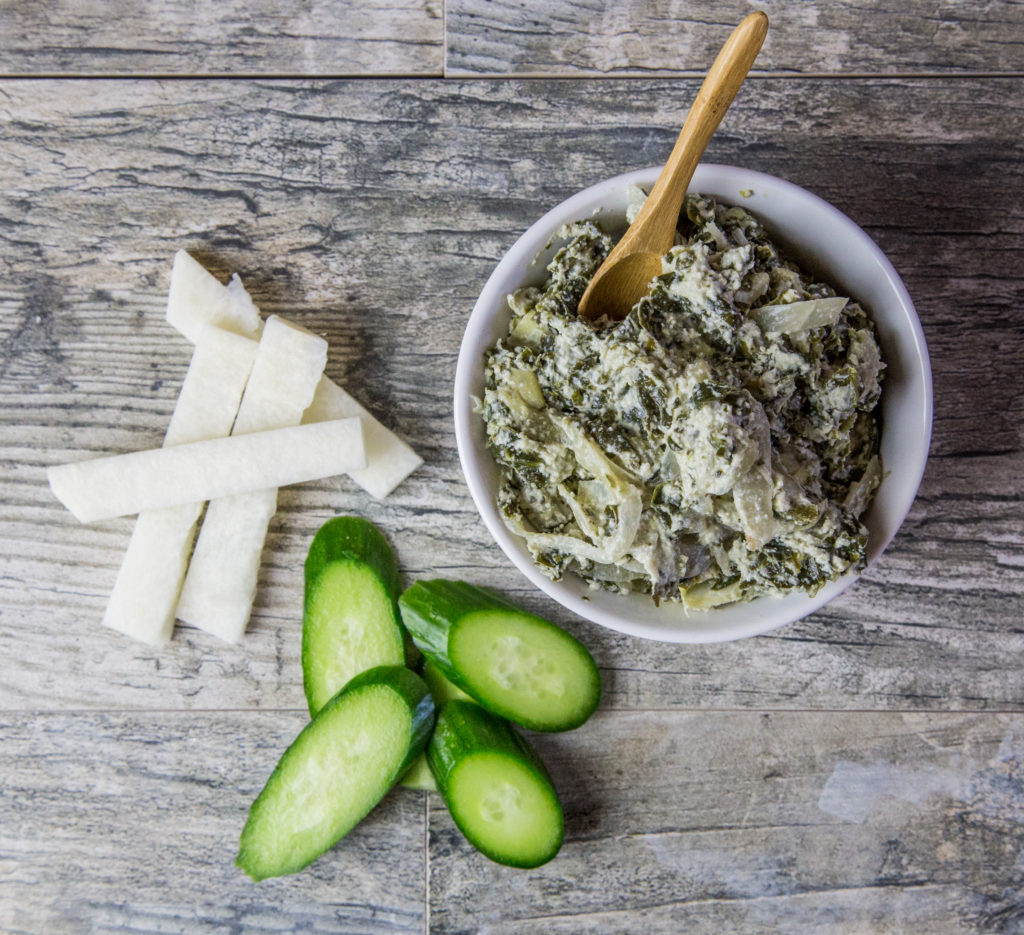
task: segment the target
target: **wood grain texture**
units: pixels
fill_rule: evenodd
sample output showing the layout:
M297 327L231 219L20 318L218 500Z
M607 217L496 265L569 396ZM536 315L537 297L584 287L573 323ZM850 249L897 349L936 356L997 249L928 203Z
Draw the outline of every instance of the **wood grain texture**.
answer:
M91 82L6 82L0 89L0 238L0 655L0 707L7 709L302 707L298 654L302 560L317 525L338 512L357 512L380 524L395 545L406 577L450 575L497 587L565 625L591 645L605 673L607 708L1021 709L1024 701L1018 661L1024 648L1023 398L1019 391L1024 283L1020 265L1022 154L1018 132L1024 80L819 81L759 81L757 95L741 93L707 155L709 160L752 166L802 183L837 205L873 234L904 277L925 325L936 379L933 453L918 500L894 544L856 586L815 616L763 638L716 646L678 647L627 639L574 619L531 590L488 538L461 479L451 426L451 385L461 332L479 289L510 242L552 204L600 178L665 158L696 81L104 82L102 99ZM97 626L132 525L128 520L80 527L53 499L43 480L46 465L160 444L190 352L162 319L171 255L182 246L223 277L238 269L264 311L287 314L330 340L328 373L425 457L427 464L380 504L343 480L284 490L266 549L253 623L243 644L230 647L185 629L159 654Z
M446 73L451 76L467 74L608 75L701 74L706 71L732 27L753 9L763 9L772 21L767 41L756 63L756 72L767 74L895 74L1020 73L1024 67L1024 9L1015 0L915 0L891 6L866 0L807 0L800 2L727 0L712 5L692 0L450 0L446 5L447 46Z
M1021 717L815 713L698 713L601 715L571 735L534 737L562 796L566 814L566 842L554 861L528 873L497 866L469 848L435 795L430 798L430 932L521 935L584 932L649 935L785 932L789 935L917 935L1019 932L1024 922L1022 851L1024 847L1024 721Z
M10 75L109 75L113 74L172 75L358 75L369 74L440 75L443 63L443 3L439 0L298 0L286 4L242 2L238 0L204 3L193 0L123 0L115 4L101 0L6 0L0 3L0 73Z
M0 825L0 930L10 933L228 932L267 933L287 931L346 933L423 932L425 859L423 846L425 807L420 794L396 789L342 842L300 874L254 883L233 864L249 807L282 753L306 722L305 712L222 715L207 713L187 717L178 713L17 716L2 719Z
M300 874L254 884L232 865L246 811L283 749L305 722L304 712L175 712L15 715L2 718L0 825L0 928L11 933L216 932L508 932L707 933L959 933L1020 931L1024 837L1024 717L1003 715L703 712L603 713L574 733L533 737L559 788L567 816L566 844L554 862L530 872L501 868L469 849L436 796L397 789L343 842ZM429 906L424 900L429 859Z

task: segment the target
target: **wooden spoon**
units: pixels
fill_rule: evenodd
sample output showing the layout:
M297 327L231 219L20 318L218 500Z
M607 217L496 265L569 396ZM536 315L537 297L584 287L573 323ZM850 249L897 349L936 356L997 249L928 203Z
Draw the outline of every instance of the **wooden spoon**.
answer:
M686 190L701 156L757 56L767 32L768 18L762 11L750 14L735 28L715 60L702 85L674 147L651 192L636 218L595 274L580 302L578 315L591 320L606 316L614 320L622 320L636 302L647 293L651 280L662 272L661 258L673 244L679 216Z

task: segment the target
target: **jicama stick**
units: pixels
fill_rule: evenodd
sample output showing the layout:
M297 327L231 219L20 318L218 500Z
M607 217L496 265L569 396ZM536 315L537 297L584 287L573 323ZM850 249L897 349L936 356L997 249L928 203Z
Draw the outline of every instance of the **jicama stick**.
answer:
M234 497L271 488L326 478L366 466L360 419L353 418L226 437L61 465L48 469L48 478L54 494L82 523L205 501Z
M193 343L198 340L206 323L248 337L257 337L260 331L261 323L258 309L252 302L236 275L227 287L223 285L184 250L179 250L175 255L172 268L166 317L168 322Z
M343 389L324 376L318 384L313 400L303 417L304 424L348 417L359 416L363 421L367 468L349 472L349 476L375 498L381 499L388 495L398 484L422 463L422 459L405 443L375 419Z
M210 502L182 590L177 617L232 643L241 637L248 622L255 593L261 553L269 522L276 509L277 483L268 483L263 490ZM297 426L312 399L326 361L326 341L275 316L266 322L251 374L238 413L233 434L241 438L244 434L288 425ZM365 466L365 457L361 464L347 464L345 471ZM295 454L285 449L281 453L287 458Z
M249 336L257 336L260 328L259 313L236 274L225 287L183 250L175 256L166 320L191 341L204 321ZM375 418L343 389L324 377L303 422L311 422L359 415L364 421L364 433L367 449L367 469L352 474L352 479L375 498L383 498L422 463L422 459L405 443Z
M176 607L203 501L145 512L139 514L103 618L103 624L152 645L163 645L172 635ZM165 447L224 437L230 433L258 345L251 340L209 325L204 325L197 343L164 440Z

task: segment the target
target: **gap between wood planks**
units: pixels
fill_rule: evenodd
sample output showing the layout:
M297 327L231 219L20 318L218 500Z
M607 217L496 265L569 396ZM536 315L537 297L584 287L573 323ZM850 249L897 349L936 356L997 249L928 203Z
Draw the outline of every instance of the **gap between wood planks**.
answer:
M676 72L653 69L649 71L578 72L574 74L525 71L507 72L457 72L333 73L260 73L217 72L184 74L178 73L104 72L54 73L0 73L0 81L105 81L144 80L177 82L210 80L269 81L375 81L389 80L456 81L491 80L596 81L629 80L700 80L707 75L702 71L682 71ZM854 72L846 73L824 72L757 72L749 74L746 81L771 80L861 81L884 80L916 80L945 81L1002 79L1015 80L1024 78L1024 71L974 71L950 72L909 71L905 72Z
M861 717L914 715L919 716L968 716L972 717L1007 716L1017 717L1024 714L1024 709L1011 707L989 708L849 708L827 707L804 708L772 707L685 707L654 707L650 708L598 709L592 717L656 714L716 716L721 715L806 715L810 716L837 715ZM112 707L53 709L13 708L0 710L0 721L5 717L50 717L184 715L287 715L302 714L308 716L308 707L243 707L219 707L214 708Z

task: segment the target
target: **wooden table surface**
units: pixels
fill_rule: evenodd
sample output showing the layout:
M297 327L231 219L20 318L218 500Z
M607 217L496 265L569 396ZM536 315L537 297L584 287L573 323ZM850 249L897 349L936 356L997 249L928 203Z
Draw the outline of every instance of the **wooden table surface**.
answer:
M452 430L452 381L460 336L478 291L503 252L532 221L572 192L610 175L664 160L712 54L751 5L737 0L302 0L282 5L259 2L0 2L0 724L0 931L9 932L852 933L1024 933L1024 390L1024 8L1018 0L765 2L773 26L762 54L705 158L778 174L829 199L876 238L908 285L925 328L936 385L931 458L916 502L894 543L857 584L814 616L760 638L708 646L676 646L622 637L574 618L531 589L486 535L460 474ZM469 848L437 796L398 788L341 844L300 875L254 884L232 865L247 806L306 717L299 664L301 565L313 531L330 516L350 511L376 521L396 546L405 580L444 575L490 585L562 624L592 647L606 687L600 712L577 732L535 738L565 802L568 835L559 858L534 872L500 868ZM222 278L238 270L264 312L282 312L330 339L328 373L423 455L426 464L380 503L343 479L284 489L267 544L250 633L234 647L182 626L165 650L134 643L98 623L132 525L130 519L81 526L50 495L46 465L160 445L191 352L162 318L172 254L185 247Z

